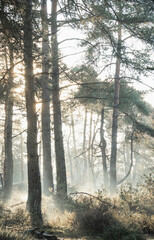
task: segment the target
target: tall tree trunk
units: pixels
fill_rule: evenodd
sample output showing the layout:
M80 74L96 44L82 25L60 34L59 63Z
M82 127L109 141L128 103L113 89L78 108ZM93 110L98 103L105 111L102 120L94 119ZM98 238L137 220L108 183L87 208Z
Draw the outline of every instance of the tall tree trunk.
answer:
M106 141L104 135L104 108L102 108L101 115L101 120L100 133L100 137L101 143L100 141L100 146L102 157L103 170L104 182L104 186L107 187L108 185L108 180L107 165L106 149Z
M52 6L51 15L52 13L51 29L52 37L51 35L52 55L52 73L53 91L52 96L53 106L54 126L55 147L56 161L57 181L57 197L62 199L66 198L67 194L67 186L66 171L65 160L64 151L63 140L62 131L61 110L60 98L59 85L59 73L58 52L57 31L57 5L58 1L56 0L52 0Z
M12 127L13 109L13 98L12 93L13 75L13 50L11 45L9 45L9 54L10 66L8 82L7 89L7 93L5 103L5 132L4 136L5 142L5 151L4 170L4 198L5 200L9 198L11 194L13 182L13 162L12 143Z
M118 115L119 109L118 111L119 104L119 100L120 82L120 74L121 56L121 25L122 24L118 23L118 38L117 51L116 68L115 73L114 92L114 99L113 108L112 127L112 134L111 147L111 151L110 170L110 191L111 193L115 193L116 192L117 180L117 171L116 167L117 157L117 140L118 122Z
M45 195L47 195L51 194L51 189L54 190L53 179L52 159L51 158L51 140L50 119L50 103L49 82L49 67L50 69L49 62L49 51L50 53L49 46L49 42L48 37L49 33L48 29L47 12L47 0L41 0L41 4L42 22L42 28L43 32L42 39L42 132L43 152L43 191Z
M83 133L83 174L82 172L83 183L86 179L87 171L87 161L86 146L86 137L87 123L87 108L85 105L85 116L84 120Z
M25 2L26 6L25 10L24 29L24 51L25 73L25 95L26 99L27 119L27 146L28 168L28 193L27 208L30 213L32 225L39 227L42 223L41 202L41 187L39 167L37 144L37 119L36 110L35 93L34 95L35 89L34 83L33 66L33 59L32 50L33 46L32 35L32 0L28 0Z

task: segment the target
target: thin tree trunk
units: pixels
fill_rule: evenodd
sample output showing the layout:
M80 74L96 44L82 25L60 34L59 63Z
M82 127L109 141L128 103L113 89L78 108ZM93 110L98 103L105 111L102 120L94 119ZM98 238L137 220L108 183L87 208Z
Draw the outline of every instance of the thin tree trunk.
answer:
M24 182L25 178L24 180L24 163L23 150L23 137L21 133L20 137L21 143L20 147L21 153L21 182Z
M52 54L52 71L53 91L52 96L53 106L54 126L55 147L56 161L57 181L57 195L59 199L63 199L66 198L67 194L67 186L66 171L65 160L64 151L63 140L62 131L61 110L60 98L59 85L59 73L58 52L57 31L57 5L58 1L56 0L52 0L52 8L51 12L52 16L51 27L52 38L51 36Z
M125 135L124 145L123 145L122 154L123 154L123 158L124 158L124 164L125 166L124 165L125 175L127 173L128 167L127 166L128 164L127 164L127 156L126 156L127 146L126 143L127 143L126 135ZM126 134L126 133L125 133Z
M135 129L134 131L134 126L132 126L131 142L131 150L130 148L131 152L130 150L131 156L130 157L131 161L129 169L127 173L124 177L125 178L122 178L119 182L118 180L117 185L121 184L122 183L127 179L131 172L133 165L133 160L134 148L133 143L134 139L134 135Z
M53 177L52 161L51 156L51 140L50 119L50 103L49 82L49 67L50 69L49 60L49 52L50 52L49 48L49 44L48 35L49 35L47 17L47 0L41 0L41 4L42 22L42 28L43 32L42 39L42 132L43 152L43 191L45 195L47 195L51 194L51 188L54 192Z
M5 152L5 148L3 147L5 147L3 144L1 154L0 166L0 170L1 182L2 189L3 191L4 184L3 180L4 172L4 166Z
M118 117L119 109L118 111L119 104L119 100L120 82L120 74L121 56L121 25L122 24L118 23L118 40L117 51L116 68L115 73L114 92L114 99L113 108L112 127L112 136L111 147L111 151L110 170L110 191L111 193L115 193L116 192L117 180L117 171L116 167L117 157L117 140L118 122Z
M85 107L85 116L84 120L83 133L83 175L82 173L83 177L83 182L84 182L86 177L87 171L87 161L86 146L86 137L87 123L87 107Z
M108 180L107 165L106 149L106 141L104 135L104 108L102 108L101 115L101 119L100 134L100 138L101 142L100 143L100 147L102 155L103 172L104 180L104 186L107 187L108 185Z
M3 171L3 166L2 168L3 162L3 148L2 146L2 150L0 158L0 171L1 175Z
M90 120L89 133L89 146L91 146L92 135L92 124L93 116L93 112L91 109ZM91 167L91 147L88 149L88 159L89 167Z
M38 149L39 163L40 174L41 176L42 167L43 163L42 165L42 129L41 125L42 121L40 121L37 117L38 124L37 129L38 127L37 133L38 131L38 141L37 139L38 143Z
M98 130L96 130L98 122L99 122L99 115L97 115L97 118L95 124L94 122L93 134L91 142L91 162L95 161L95 158L92 156L95 156L94 147L93 147L96 136ZM93 173L93 178L94 186L96 186L96 182L97 176L96 172L94 171L94 167L93 165L93 170L92 175Z
M72 164L72 159L70 151L70 140L71 130L70 133L68 137L67 144L68 157L69 161L70 165L69 163L70 167L70 184L74 183L73 167Z
M5 151L4 170L4 198L5 200L9 198L11 194L13 182L13 162L12 143L12 127L13 109L13 98L12 93L13 75L13 50L10 44L9 49L9 54L10 66L8 82L7 89L7 93L5 103L5 132L4 136L5 142ZM7 65L7 60L6 63Z
M3 181L2 172L1 174L0 172L0 182L2 192L3 190L3 186L4 188Z
M73 180L72 184L78 184L80 181L80 175L79 171L78 158L76 158L77 154L76 142L75 129L73 115L72 110L71 113L71 125L72 129L73 145L73 149L74 155L73 160L73 164L71 164L75 167L73 167L74 171Z
M134 162L133 166L132 179L132 183L135 185L138 181L138 171L140 167L140 156L139 152L140 148L140 144L138 143L136 143L134 149L135 150L134 153ZM132 135L131 138L132 140Z
M92 174L93 185L95 188L95 177L93 164L92 159L92 150L91 152L92 146L92 126L93 116L93 112L91 109L90 120L89 135L89 142L88 157L88 162L89 174L88 174L90 178L89 180L91 180L91 176ZM90 173L91 171L91 175Z
M71 112L71 124L72 130L73 140L73 144L74 148L75 158L77 156L77 152L76 143L75 130L74 122L72 110Z
M33 46L32 35L32 0L27 0L26 3L25 13L24 26L24 51L25 73L25 95L26 99L27 119L28 124L27 129L27 146L28 168L28 193L27 208L30 213L32 225L39 227L42 223L41 202L41 185L39 167L37 143L37 121L36 108L35 95L34 93L35 89L34 84L33 65L33 61L32 50Z
M4 168L4 164L5 154L5 149L3 144L2 146L1 156L0 163L0 172L2 173Z

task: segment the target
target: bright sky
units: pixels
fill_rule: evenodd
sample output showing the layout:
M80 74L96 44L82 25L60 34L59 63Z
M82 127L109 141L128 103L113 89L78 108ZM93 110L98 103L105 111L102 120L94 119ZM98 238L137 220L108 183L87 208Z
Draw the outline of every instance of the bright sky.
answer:
M144 81L143 79L143 83L144 83L149 86L152 88L150 88L148 87L143 84L139 83L138 84L137 82L135 87L140 90L146 90L150 92L147 94L146 93L145 100L150 103L150 106L151 104L154 108L154 73L153 75L151 74L147 79L146 77ZM153 87L153 91L152 89Z
M76 65L81 65L84 60L84 49L79 46L78 45L79 41L77 40L73 40L63 41L67 39L72 39L76 38L81 39L85 36L78 31L74 30L67 27L61 30L59 36L59 42L65 41L61 44L60 45L60 49L64 58L63 59L65 63L66 63L68 67L73 67ZM154 80L154 75L150 74L152 75L147 78L145 78L144 83L148 85L152 88L154 89ZM154 90L153 91L153 92L149 92L145 98L146 102L147 101L154 107ZM143 84L139 83L135 83L135 87L140 90L145 90L150 91L150 88L147 87Z
M76 30L70 28L70 27L66 27L62 29L61 30L58 36L58 38L59 42L63 42L59 45L59 47L62 53L64 62L69 66L67 67L75 67L73 66L78 65L82 64L82 63L84 59L84 49L82 48L78 45L80 41L81 40L78 40L83 38L83 34L80 32Z

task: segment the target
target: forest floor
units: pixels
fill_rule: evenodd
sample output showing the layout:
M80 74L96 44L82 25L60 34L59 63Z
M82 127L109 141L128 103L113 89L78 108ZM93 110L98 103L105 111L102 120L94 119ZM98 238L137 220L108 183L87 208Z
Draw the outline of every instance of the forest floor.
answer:
M71 236L71 233L69 234L70 236L67 236L66 238L66 234L63 234L59 232L59 233L55 231L54 234L56 237L57 235L58 240L104 240L104 238L100 236L94 235L96 236L82 236L78 237L80 236L76 237L78 236L75 237L74 235ZM146 234L144 235L146 240L154 240L154 234ZM109 239L112 240L114 239ZM136 239L135 237L134 239ZM120 240L119 238L118 240ZM132 240L131 238L130 240Z
M96 237L91 237L90 236L86 237L76 238L71 237L73 238L66 238L60 237L59 240L103 240L103 238L95 236ZM149 236L145 235L146 239L147 240L154 240L154 234L153 236L151 235L152 236L148 235Z
M60 240L154 240L154 204L153 206L154 198L154 183L149 179L146 183L136 190L128 186L128 188L121 189L121 192L116 197L112 198L100 191L93 195L86 193L75 193L69 197L64 205L64 201L58 205L53 196L47 197L43 196L42 207L44 226L42 229L45 233L54 235ZM29 230L32 229L29 213L25 211L26 207L26 198L21 193L22 199L19 200L19 194L15 193L16 198L9 202L5 203L0 203L0 240L36 240Z
M26 233L28 229L31 229L29 218L27 214L21 207L17 207L14 213L10 209L6 209L6 211L3 211L4 215L3 216L3 232L1 236L1 228L0 231L0 240L34 240L38 239L31 236L26 237ZM91 234L86 235L77 231L73 232L75 231L70 230L67 224L64 225L64 221L57 216L59 218L55 221L59 221L62 226L63 227L52 227L52 225L48 226L47 226L43 229L46 233L50 233L58 238L56 239L59 240L105 240L107 239L112 240L112 238L105 238L95 233L95 235L89 235ZM154 240L154 235L146 234L145 233L144 238L141 238L141 240L144 239L149 240ZM68 218L68 212L63 215L67 215L67 220L69 221L70 219L70 215ZM140 238L131 238L127 238L130 240L134 239L136 240L140 240ZM122 240L126 238L124 238L115 238L115 240ZM57 222L54 223L55 220L53 220L52 224L56 224Z

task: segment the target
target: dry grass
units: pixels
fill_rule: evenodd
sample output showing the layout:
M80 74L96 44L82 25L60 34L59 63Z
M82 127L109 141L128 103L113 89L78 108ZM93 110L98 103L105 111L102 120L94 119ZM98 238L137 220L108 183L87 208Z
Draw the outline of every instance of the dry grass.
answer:
M84 234L91 235L102 235L104 240L112 239L115 240L140 240L145 239L144 234L154 234L154 218L153 211L154 213L153 205L154 199L153 190L153 186L152 175L146 177L145 181L142 185L138 185L136 189L129 184L121 188L119 194L114 198L110 198L106 196L104 192L99 191L95 196L88 194L74 194L71 199L72 209L75 212L73 226L77 229Z
M54 199L50 197L45 197L44 195L43 200L43 204L42 202L43 208L43 213L44 219L47 224L49 224L49 226L53 228L66 229L72 229L72 224L75 214L75 212L66 210L67 209L63 210L59 209L54 202Z
M101 236L105 240L145 240L145 234L154 234L154 217L153 213L154 211L153 203L154 199L153 192L153 182L150 176L145 182L136 189L129 185L122 187L117 197L113 198L108 197L104 192L98 191L94 196L92 195L83 193L71 195L64 207L61 209L54 203L56 202L54 197L43 197L42 207L43 211L44 222L48 231L56 231L56 235L59 231L61 237L68 236L81 236L85 235L94 236ZM11 209L0 204L0 224L2 227L0 230L0 239L12 240L17 239L23 240L25 239L30 240L29 236L25 238L25 230L31 227L29 215L25 210L25 204L18 205L11 205Z
M19 206L17 206L10 208L5 206L1 204L0 207L1 211L0 212L0 227L1 225L0 232L0 239L7 240L28 240L32 239L32 237L26 234L25 230L29 228L30 224L30 218L28 213L23 208L19 208Z

